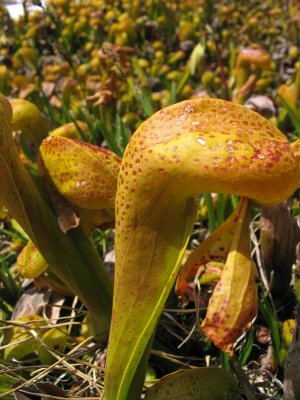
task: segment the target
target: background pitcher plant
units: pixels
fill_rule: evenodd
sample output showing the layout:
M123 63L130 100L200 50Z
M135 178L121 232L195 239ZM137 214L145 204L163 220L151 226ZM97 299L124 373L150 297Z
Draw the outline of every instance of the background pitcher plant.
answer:
M8 100L1 94L0 101L0 175L1 181L0 204L5 206L22 227L48 264L65 285L78 295L87 306L91 313L95 331L99 339L107 338L110 322L112 301L112 283L104 267L102 262L89 238L79 226L64 233L59 227L53 207L41 182L31 175L21 162L11 131L12 108ZM76 162L74 164L74 158L68 157L69 180L64 182L70 185L70 181L73 177L73 187L76 187L78 171L72 165L81 166L76 157L80 157L81 147L77 142L74 146L80 152L74 155ZM56 156L60 158L60 162L56 166L56 176L59 176L59 169L63 174L64 158L63 146L55 146L55 142L60 140L52 138L53 142L51 148L56 147ZM98 156L93 154L94 147L88 147L90 153L86 150L81 153L81 157L90 157L90 165L93 171ZM115 184L118 171L114 166L108 174L112 180L111 187ZM101 169L105 160L101 157L98 161L98 173L103 178L104 173ZM80 172L85 174L86 187L89 187L88 177L91 177L86 170ZM84 194L80 190L79 197L87 200L89 195L88 190ZM102 193L97 190L98 199L101 204ZM109 152L100 153L111 159ZM102 169L108 171L109 163ZM95 192L91 196L95 202ZM105 206L110 206L104 199ZM20 120L24 122L24 114ZM63 141L64 149L67 144ZM45 141L49 145L49 138ZM43 149L47 148L45 143ZM105 199L107 192L103 195ZM27 119L31 117L27 114ZM86 149L86 144L82 148ZM52 152L48 149L48 154Z

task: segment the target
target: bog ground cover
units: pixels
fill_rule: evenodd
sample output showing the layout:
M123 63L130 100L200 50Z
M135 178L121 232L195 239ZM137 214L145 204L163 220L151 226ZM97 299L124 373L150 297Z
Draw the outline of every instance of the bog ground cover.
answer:
M299 399L298 331L300 290L299 251L299 199L300 71L299 48L300 9L297 2L160 1L78 1L50 0L45 3L23 1L23 16L12 20L4 3L0 8L0 230L0 349L1 353L0 396L7 399L64 398L89 398L115 400L158 399Z

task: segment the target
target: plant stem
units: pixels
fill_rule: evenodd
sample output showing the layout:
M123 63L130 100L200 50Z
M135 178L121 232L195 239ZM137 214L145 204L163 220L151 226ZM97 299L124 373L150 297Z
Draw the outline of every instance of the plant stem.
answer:
M209 193L205 193L204 196L207 205L208 213L209 227L209 231L212 232L216 229L217 224L216 223L216 219L215 215L214 206L212 199L212 195Z
M226 76L224 71L223 60L222 62L221 52L219 44L219 42L216 38L215 40L216 52L218 64L220 69L221 78L224 88L225 95L225 99L231 101L231 94L228 85Z

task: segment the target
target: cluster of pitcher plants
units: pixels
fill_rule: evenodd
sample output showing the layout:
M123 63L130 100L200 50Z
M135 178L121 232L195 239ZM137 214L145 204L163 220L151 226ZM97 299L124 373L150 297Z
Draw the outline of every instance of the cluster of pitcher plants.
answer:
M57 277L81 299L88 309L97 340L109 339L105 378L105 399L138 399L144 382L145 368L157 322L178 275L176 291L183 298L188 295L190 280L211 261L222 263L221 273L210 300L206 316L202 323L202 331L223 351L232 354L233 344L257 314L256 270L250 256L249 214L252 201L265 206L281 203L299 187L299 175L297 143L290 145L285 136L269 122L254 112L231 102L215 99L192 99L163 109L144 122L131 138L122 161L109 150L78 140L52 134L43 139L34 136L35 127L29 124L34 122L41 127L42 113L35 122L30 113L19 115L18 106L34 106L21 100L9 101L1 96L1 202L18 222L30 239L19 257L19 263L30 277L43 272L44 267L30 272L31 267L37 265L38 252ZM242 196L240 202L234 213L197 248L189 256L182 267L181 263L197 214L196 194L205 192L215 192ZM112 283L89 238L92 226L115 220L116 266L114 284L114 298L112 302ZM10 128L16 125L22 130L24 150L37 146L39 173L31 173L22 162ZM25 135L28 124L34 135ZM8 350L6 357L12 357L16 354Z

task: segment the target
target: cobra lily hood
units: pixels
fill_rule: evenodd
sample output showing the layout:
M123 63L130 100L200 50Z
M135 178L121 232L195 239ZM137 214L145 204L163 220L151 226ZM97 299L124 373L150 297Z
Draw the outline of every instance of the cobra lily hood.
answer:
M299 184L299 170L297 161L285 136L269 122L258 114L239 105L221 100L205 98L185 101L171 106L158 112L142 124L134 134L126 150L122 163L116 198L116 268L113 313L108 352L105 382L105 400L138 399L143 381L141 377L136 380L136 376L141 374L139 364L144 362L145 350L149 348L157 321L180 268L181 262L196 216L195 194L206 192L230 193L248 198L262 205L273 205L281 202L293 193ZM247 246L243 239L245 230L244 217L240 220L238 238L227 251ZM249 272L249 281L252 285L253 275ZM238 259L232 254L231 263Z

